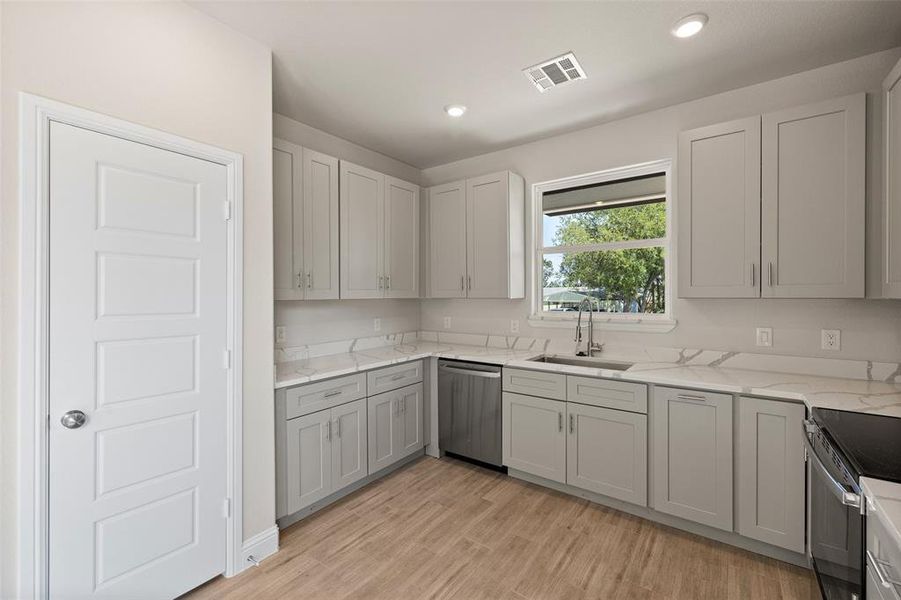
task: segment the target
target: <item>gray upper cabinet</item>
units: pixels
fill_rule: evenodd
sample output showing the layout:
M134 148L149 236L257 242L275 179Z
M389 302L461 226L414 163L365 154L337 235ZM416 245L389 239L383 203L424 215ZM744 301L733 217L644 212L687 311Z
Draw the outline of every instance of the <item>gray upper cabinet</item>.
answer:
M276 138L273 150L274 246L274 283L276 300L311 299L338 299L338 161L334 158Z
M429 283L428 296L435 298L523 298L525 294L524 183L523 178L507 170L484 176L432 187L429 191L429 250L428 273Z
M738 455L736 463L738 468L737 489L738 500L737 531L742 535L800 553L805 552L805 463L803 445L802 423L805 416L804 404L743 397L739 399Z
M866 96L862 93L818 103L765 114L762 123L762 263L764 271L763 297L838 298L864 298L866 114Z
M679 135L678 223L679 237L678 292L680 297L717 297L750 298L759 296L760 224L760 116L748 118L684 132Z
M384 296L384 235L385 175L341 160L340 209L340 297L348 299L365 298L378 298Z
M866 96L859 94L684 132L679 136L678 207L678 295L685 298L748 297L847 298L864 297L865 222Z
M883 86L885 91L885 160L884 169L885 175L884 236L883 279L883 296L887 298L901 298L901 60L885 79Z
M656 387L653 394L654 410L652 415L654 436L653 466L654 480L653 509L727 531L733 531L733 440L732 397L724 394L662 387Z
M385 180L385 205L384 214L385 230L384 271L385 275L384 288L386 297L395 298L419 298L420 246L419 242L420 228L420 191L419 186L386 175Z

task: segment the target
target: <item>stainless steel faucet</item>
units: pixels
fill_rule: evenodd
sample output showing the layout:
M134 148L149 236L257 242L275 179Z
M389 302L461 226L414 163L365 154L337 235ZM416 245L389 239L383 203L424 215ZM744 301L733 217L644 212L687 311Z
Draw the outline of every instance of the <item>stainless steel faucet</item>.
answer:
M593 329L593 319L594 307L592 298L584 298L579 305L579 311L575 336L576 348L576 356L593 356L595 352L599 352L603 349L603 344L594 342ZM587 303L588 309L588 337L587 344L584 350L581 349L582 337L582 327L581 323L583 308Z

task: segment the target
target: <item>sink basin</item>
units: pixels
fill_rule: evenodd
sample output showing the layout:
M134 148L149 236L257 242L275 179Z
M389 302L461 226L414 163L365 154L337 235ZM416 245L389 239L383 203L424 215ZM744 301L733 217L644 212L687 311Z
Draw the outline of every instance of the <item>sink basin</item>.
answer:
M540 356L530 360L533 362L539 362L595 368L622 371L626 370L631 367L635 363L622 362L606 360L598 358L567 356L552 356Z

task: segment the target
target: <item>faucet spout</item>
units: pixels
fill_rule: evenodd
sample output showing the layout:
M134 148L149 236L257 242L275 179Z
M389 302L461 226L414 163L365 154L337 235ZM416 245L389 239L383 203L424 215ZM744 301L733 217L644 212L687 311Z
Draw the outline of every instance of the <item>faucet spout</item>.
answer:
M602 349L603 344L594 343L593 326L593 317L594 311L593 298L586 297L580 302L577 323L575 339L576 343L576 356L586 356L591 357L594 352L598 352ZM587 343L584 350L581 349L582 335L582 314L586 304L588 311L588 336Z

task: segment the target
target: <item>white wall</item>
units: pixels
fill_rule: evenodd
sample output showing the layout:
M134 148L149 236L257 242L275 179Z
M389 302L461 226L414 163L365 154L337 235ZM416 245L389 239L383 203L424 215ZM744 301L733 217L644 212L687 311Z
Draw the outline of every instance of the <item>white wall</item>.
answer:
M516 171L526 179L529 203L531 183L665 158L675 159L678 131L862 91L870 92L868 99L868 290L877 289L881 241L881 81L901 54L898 48L575 132L424 170L422 174L423 185L432 185L504 169ZM603 332L602 338L612 342L743 351L768 351L772 353L897 361L901 360L901 302L884 300L675 300L673 311L679 325L669 334ZM509 334L511 318L520 320L521 335L564 339L572 336L572 329L531 328L526 321L531 307L527 301L424 300L422 304L422 329L442 330L444 316L452 316L452 331ZM842 329L842 351L830 353L820 350L820 328ZM774 327L774 346L769 349L755 347L754 327ZM526 241L531 249L531 234Z
M3 286L0 298L0 347L2 466L0 472L2 539L2 587L0 598L17 598L15 543L18 531L14 518L16 443L16 346L18 254L18 92L25 91L242 153L244 158L245 243L244 350L244 533L246 538L274 524L273 354L272 211L271 176L271 54L266 48L182 3L4 3L0 36L0 117L2 121L0 171L2 182L0 205Z
M275 305L275 324L286 327L286 340L276 347L288 347L419 330L419 302L414 300L382 299L367 300L278 301ZM317 151L417 184L420 179L420 169L276 113L273 119L274 136ZM375 332L374 326L374 318L381 318L381 331Z

